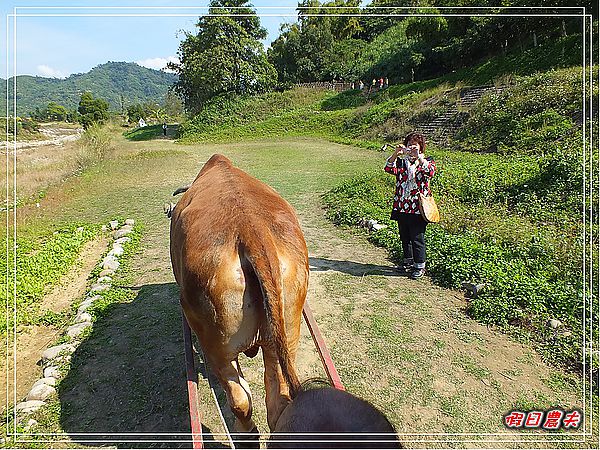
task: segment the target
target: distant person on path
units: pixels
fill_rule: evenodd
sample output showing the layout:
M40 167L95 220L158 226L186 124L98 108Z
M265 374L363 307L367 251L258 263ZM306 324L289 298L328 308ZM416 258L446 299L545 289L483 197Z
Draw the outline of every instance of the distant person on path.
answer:
M384 80L383 77L379 79L379 89L383 89L384 84Z
M359 82L359 88L361 91L364 90L365 85L364 84L364 83L361 79Z
M384 88L388 88L389 86L389 81L388 77L385 77L384 84Z
M167 135L167 126L166 122L163 122L162 127L163 132L163 136L166 137Z
M424 152L426 144L424 135L414 132L407 135L404 141L404 145L398 145L392 154L387 160L384 170L396 176L396 188L391 219L397 221L403 250L403 261L402 270L410 274L411 279L421 278L424 274L426 262L425 241L425 231L427 223L421 216L419 209L419 192L427 196L431 195L429 183L435 172L435 162L430 158L426 158Z

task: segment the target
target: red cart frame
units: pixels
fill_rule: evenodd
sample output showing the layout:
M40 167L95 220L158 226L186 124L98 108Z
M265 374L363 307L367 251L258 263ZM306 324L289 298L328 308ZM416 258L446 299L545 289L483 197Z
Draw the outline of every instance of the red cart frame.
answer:
M193 356L192 339L191 330L185 317L182 313L185 356L186 364L187 383L190 418L192 443L194 449L203 449L201 417L199 410L198 397L198 377ZM328 378L332 385L335 389L345 390L323 338L318 327L308 303L305 303L303 310L303 316L313 339Z

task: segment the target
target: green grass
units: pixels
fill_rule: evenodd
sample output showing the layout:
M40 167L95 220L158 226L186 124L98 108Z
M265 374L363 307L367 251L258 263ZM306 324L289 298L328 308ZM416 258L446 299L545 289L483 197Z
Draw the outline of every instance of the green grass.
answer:
M70 361L64 361L58 368L66 376L56 384L58 398L50 398L42 408L26 418L34 420L38 423L28 430L29 433L63 433L68 430L65 426L65 416L70 419L72 404L60 400L72 391L77 391L79 384L83 382L78 370L82 363L81 348L85 349L89 345L88 341L97 340L97 333L91 327L77 338L83 342ZM92 314L94 327L101 326L118 305L131 302L136 296L136 291L129 287L132 283L131 270L131 261L139 249L143 227L137 222L133 232L128 235L132 240L123 244L124 253L119 259L121 264L119 269L113 277L113 282L110 289L99 294L101 296L88 311ZM20 445L19 448L45 448L47 437L42 436L32 436L31 441L24 446ZM78 304L73 304L70 310L61 315L64 319L64 325L75 316ZM49 346L62 344L73 340L68 335L63 334ZM94 269L90 277L91 281L95 280L102 269L100 261ZM81 429L90 429L92 423L84 418L79 417ZM6 430L11 430L15 425L13 416L9 415L6 424ZM23 431L23 420L16 422L17 430ZM102 342L105 347L109 340Z
M461 368L467 373L479 380L489 378L491 374L489 370L479 365L471 358L465 355L458 355L453 362L455 365Z
M3 298L14 299L17 324L28 325L39 323L52 323L61 322L62 318L58 315L47 314L43 316L38 315L39 303L52 286L57 283L60 278L69 271L76 260L83 245L98 235L100 227L79 222L70 224L51 233L47 233L39 236L34 240L27 238L17 238L16 247L16 271L13 270L15 261L13 251L9 252L9 258L7 262L5 252L0 259L1 276L0 285L0 292ZM4 308L0 312L0 333L4 334L7 326L13 326L12 320L8 323ZM13 248L14 242L3 240L3 247ZM83 231L77 231L78 227L82 227ZM11 311L14 306L10 301ZM7 266L9 277L7 281ZM12 318L12 311L8 318Z
M162 136L162 125L158 124L159 125L150 125L143 127L136 128L130 131L125 132L124 135L127 139L134 141L145 141L158 138L158 137Z
M164 137L163 131L162 124L158 124L154 125L148 125L144 127L140 127L124 132L123 134L128 140L135 141L146 141L155 139L159 139ZM179 138L179 125L168 125L167 132L167 138Z

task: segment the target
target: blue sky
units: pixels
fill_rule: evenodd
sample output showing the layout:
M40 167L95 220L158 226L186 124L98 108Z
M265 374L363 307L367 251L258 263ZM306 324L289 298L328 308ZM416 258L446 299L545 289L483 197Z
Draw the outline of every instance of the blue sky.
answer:
M194 25L200 15L205 11L210 0L179 0L175 1L159 0L90 1L82 0L2 0L0 7L2 18L0 29L0 77L7 78L7 54L9 76L13 76L14 66L13 18L9 18L7 48L7 17L17 6L16 49L16 70L18 75L24 74L51 77L65 77L71 74L86 72L97 65L110 61L137 62L142 65L158 69L165 66L167 60L176 56L177 49L183 35L181 30L194 31ZM266 46L278 36L281 22L294 22L297 1L255 0L251 2L259 14L275 15L260 18L269 35L265 42ZM141 14L170 15L189 15L186 17L140 17ZM108 9L76 9L75 6L96 7L120 7ZM130 13L131 17L98 16ZM270 9L266 6L284 7L284 9ZM169 9L154 9L150 7L169 7ZM64 15L60 17L46 16L49 14ZM136 7L136 9L122 9L122 7ZM96 16L82 17L82 13ZM58 6L67 7L59 9L53 8Z

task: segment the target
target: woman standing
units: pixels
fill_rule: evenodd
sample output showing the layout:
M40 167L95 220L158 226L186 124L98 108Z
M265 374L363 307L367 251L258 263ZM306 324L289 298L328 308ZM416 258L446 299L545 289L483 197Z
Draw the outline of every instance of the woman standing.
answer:
M425 158L425 140L422 134L414 132L406 136L404 140L404 145L398 145L386 162L385 171L396 176L396 188L391 219L397 221L403 250L403 270L410 273L412 279L421 278L424 274L426 258L425 245L425 230L427 223L421 216L419 209L419 192L427 196L431 195L429 183L435 172L435 162L430 158Z

